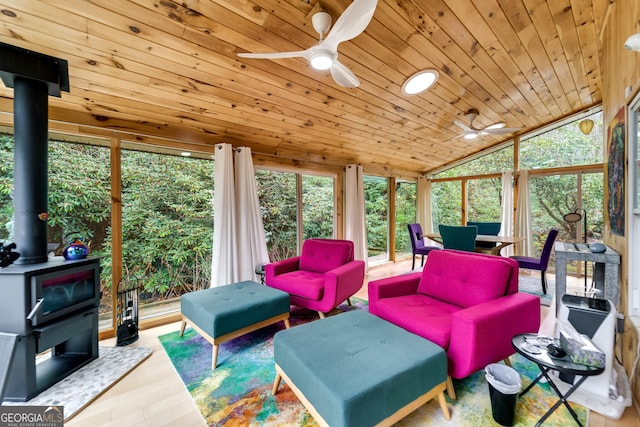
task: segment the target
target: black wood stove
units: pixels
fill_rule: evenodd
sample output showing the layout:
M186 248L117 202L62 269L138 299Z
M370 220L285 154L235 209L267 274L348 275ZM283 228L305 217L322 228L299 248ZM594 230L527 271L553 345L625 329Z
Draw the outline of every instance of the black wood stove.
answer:
M14 88L14 229L16 249L20 256L10 265L0 268L0 332L17 335L15 353L5 386L5 400L26 401L70 374L98 356L98 319L100 267L98 258L67 260L61 257L49 257L47 251L48 157L48 95L61 97L61 90L69 92L68 65L64 60L0 43L0 77L6 87ZM39 354L51 349L49 358L36 358Z

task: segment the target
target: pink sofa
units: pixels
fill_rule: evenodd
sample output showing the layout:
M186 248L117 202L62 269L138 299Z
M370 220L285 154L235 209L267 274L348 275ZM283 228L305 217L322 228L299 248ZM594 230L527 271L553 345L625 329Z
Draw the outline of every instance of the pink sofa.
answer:
M327 313L356 293L362 287L364 279L364 261L354 259L354 249L353 242L347 240L325 239L309 239L303 242L302 255L265 265L265 285L281 290L290 294L291 304L317 311L322 319Z
M515 334L537 332L540 324L540 303L538 297L518 292L518 263L512 259L476 253L443 250L433 252L428 256L424 271L372 281L368 284L369 309L371 313L439 345L447 351L449 376L453 378L463 378L483 368L487 365L507 358L515 352L510 341ZM453 398L452 387L448 393Z

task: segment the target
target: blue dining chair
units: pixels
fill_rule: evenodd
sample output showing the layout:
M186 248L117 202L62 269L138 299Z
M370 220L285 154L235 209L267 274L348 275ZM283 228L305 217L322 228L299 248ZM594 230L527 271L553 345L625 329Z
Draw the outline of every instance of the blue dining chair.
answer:
M461 226L439 225L439 231L442 238L443 245L445 249L452 249L473 252L475 252L476 244L476 237L478 233L478 230L476 226Z
M467 221L467 226L476 226L479 235L491 235L496 236L499 234L501 226L501 222L489 222L471 221ZM477 242L475 247L482 249L490 249L495 247L497 243L485 242Z
M412 251L412 271L415 267L415 261L416 255L422 255L421 266L425 265L424 264L425 257L432 251L442 249L438 246L433 246L425 245L422 229L420 223L415 223L411 224L406 224L409 232Z

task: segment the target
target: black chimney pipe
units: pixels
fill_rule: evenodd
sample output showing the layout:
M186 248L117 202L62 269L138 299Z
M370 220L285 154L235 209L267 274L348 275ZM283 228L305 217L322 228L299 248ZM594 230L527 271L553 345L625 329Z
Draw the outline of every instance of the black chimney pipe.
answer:
M14 263L19 264L33 264L46 262L48 258L47 248L48 166L48 99L46 83L21 77L14 80L14 193L14 235L20 257Z
M14 264L33 264L48 262L47 244L48 194L48 95L61 97L61 90L69 92L68 69L67 61L2 43L0 43L0 76L5 86L14 88L14 226L15 243L20 256Z

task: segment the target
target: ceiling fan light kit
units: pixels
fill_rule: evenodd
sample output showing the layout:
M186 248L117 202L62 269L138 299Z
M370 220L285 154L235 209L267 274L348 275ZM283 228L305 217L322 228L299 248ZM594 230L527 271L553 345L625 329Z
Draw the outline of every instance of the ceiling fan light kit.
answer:
M331 51L327 50L322 50L314 53L310 55L310 63L312 67L318 70L325 70L330 69L334 61L336 55L334 55Z
M353 72L341 63L338 59L338 44L350 40L358 36L365 30L372 18L377 5L377 0L354 0L340 16L325 39L324 35L331 26L331 18L329 14L323 11L315 13L312 17L312 23L315 31L319 33L319 42L306 50L291 52L257 53L238 53L239 57L247 58L266 59L288 58L301 57L307 59L314 69L323 70L330 69L331 75L336 83L344 87L353 88L360 86L360 82Z
M414 74L407 79L402 86L402 92L406 95L414 95L422 92L428 89L435 84L439 76L438 71L431 69L426 69L418 72Z

